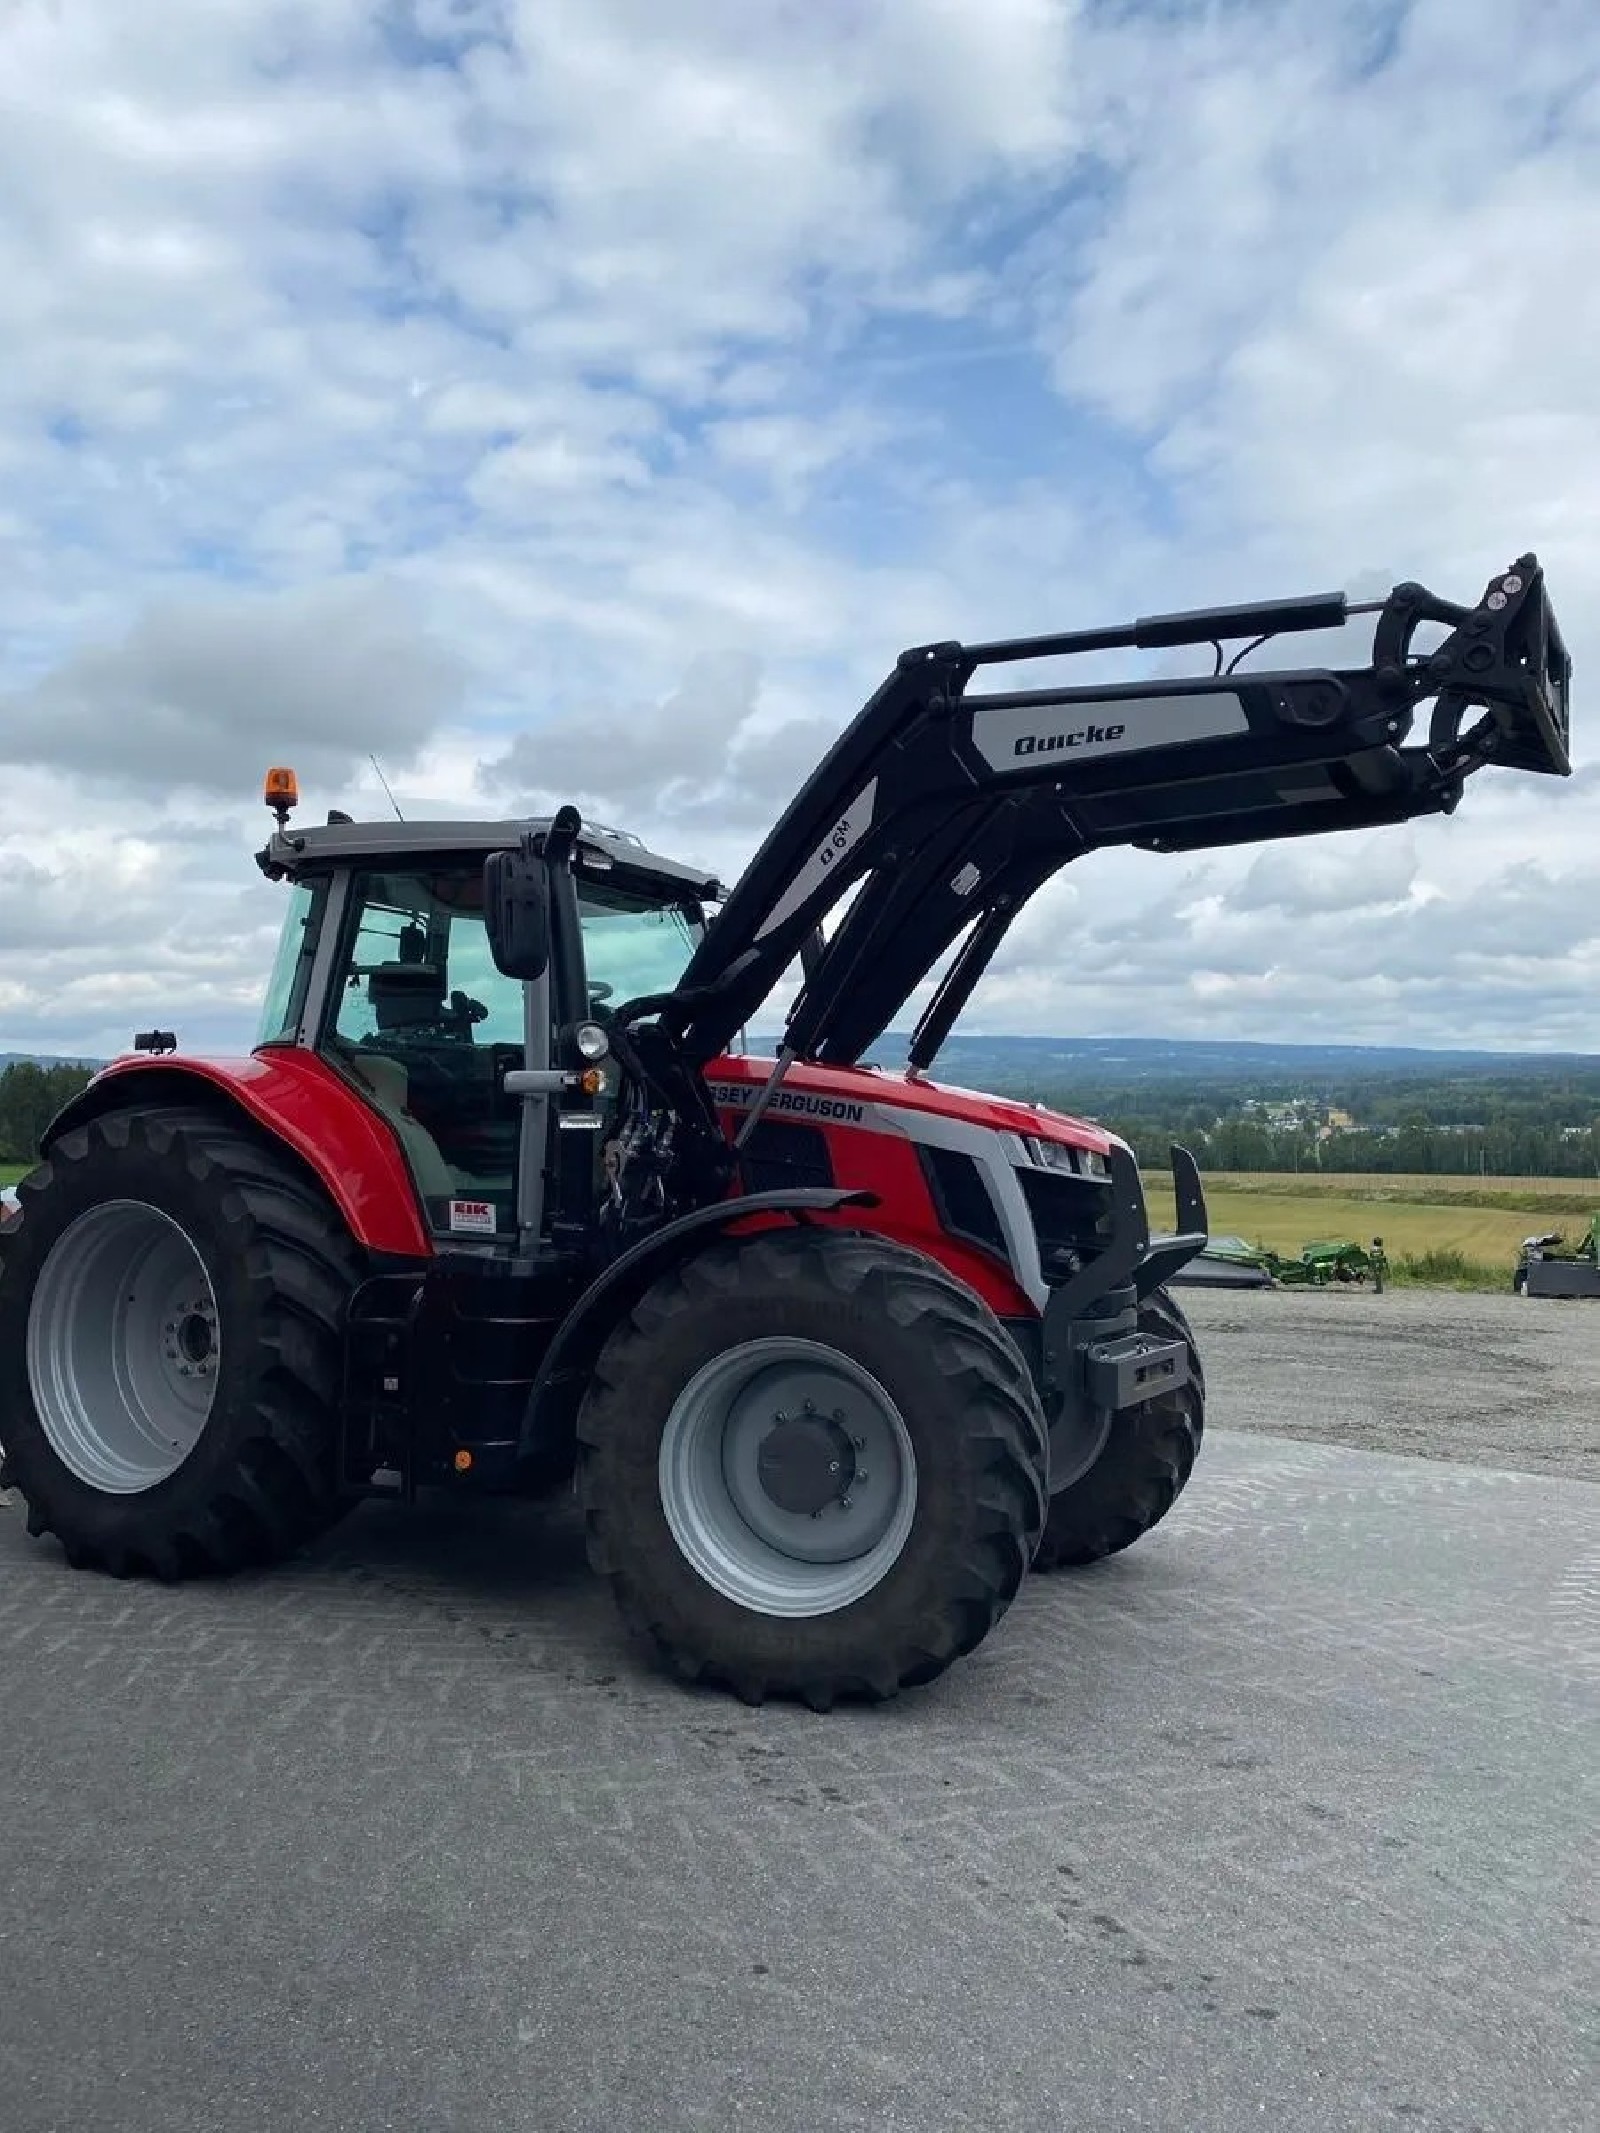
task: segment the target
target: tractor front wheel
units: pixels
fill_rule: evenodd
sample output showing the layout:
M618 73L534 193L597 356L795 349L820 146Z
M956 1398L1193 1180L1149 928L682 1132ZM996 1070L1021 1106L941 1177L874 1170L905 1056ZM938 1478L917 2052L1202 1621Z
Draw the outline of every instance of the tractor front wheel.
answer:
M22 1492L31 1534L55 1533L74 1565L173 1578L277 1560L326 1527L346 1506L336 1469L343 1313L357 1276L354 1248L334 1209L287 1158L242 1129L201 1111L158 1108L115 1112L63 1135L21 1188L22 1216L0 1245L0 1480Z
M979 1643L1014 1600L1044 1525L1044 1421L1021 1355L983 1304L929 1260L874 1237L798 1228L714 1245L658 1281L607 1342L579 1423L580 1481L593 1564L610 1579L626 1619L683 1677L724 1685L751 1702L788 1695L825 1709L841 1696L880 1699L931 1680Z
M1051 1497L1047 1524L1034 1563L1039 1571L1083 1566L1125 1549L1156 1525L1170 1510L1187 1483L1200 1448L1204 1424L1205 1386L1203 1367L1187 1316L1167 1291L1157 1290L1140 1305L1139 1331L1165 1339L1182 1339L1188 1344L1188 1383L1116 1416L1100 1450L1084 1472Z

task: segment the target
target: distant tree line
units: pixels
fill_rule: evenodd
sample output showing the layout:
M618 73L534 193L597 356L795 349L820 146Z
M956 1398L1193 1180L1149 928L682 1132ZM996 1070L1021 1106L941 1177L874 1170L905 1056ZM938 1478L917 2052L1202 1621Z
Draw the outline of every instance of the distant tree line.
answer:
M1162 1163L1174 1139L1190 1147L1203 1167L1221 1171L1329 1172L1600 1178L1600 1076L1599 1072L1555 1075L1479 1075L1437 1082L1386 1078L1314 1089L1228 1085L1199 1088L1149 1084L1137 1088L1052 1086L1028 1092L1055 1108L1091 1115L1129 1140L1143 1163ZM1349 1126L1327 1127L1330 1112L1350 1119Z
M88 1083L92 1070L89 1066L66 1063L39 1064L29 1061L13 1061L0 1070L0 1161L30 1164L37 1159L39 1139L55 1114Z
M1110 1084L1066 1081L1025 1087L1007 1075L995 1075L996 1092L1029 1097L1055 1109L1095 1118L1130 1141L1143 1164L1163 1165L1171 1142L1180 1140L1210 1170L1567 1177L1600 1177L1600 1072L1480 1073L1433 1081L1397 1076L1350 1078L1314 1087L1256 1082ZM91 1065L13 1060L0 1069L0 1162L34 1162L40 1136L54 1115L88 1083ZM1351 1127L1322 1132L1329 1112L1349 1117ZM1297 1122L1276 1124L1270 1115L1292 1107Z

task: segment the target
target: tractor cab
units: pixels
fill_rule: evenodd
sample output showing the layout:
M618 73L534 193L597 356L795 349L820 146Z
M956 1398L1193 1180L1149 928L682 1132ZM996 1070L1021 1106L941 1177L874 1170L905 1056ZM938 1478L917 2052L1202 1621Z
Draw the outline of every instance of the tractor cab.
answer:
M265 873L291 882L290 901L257 1032L257 1055L287 1047L314 1052L384 1118L403 1150L428 1227L441 1240L513 1243L542 1227L551 1189L588 1219L599 1196L620 1079L605 1033L609 1002L671 990L705 931L705 906L719 886L702 874L657 857L623 833L585 829L570 855L572 924L543 920L537 973L510 975L486 910L486 863L548 836L548 822L361 824L339 820L315 828L280 827L258 859ZM268 778L269 805L286 774Z

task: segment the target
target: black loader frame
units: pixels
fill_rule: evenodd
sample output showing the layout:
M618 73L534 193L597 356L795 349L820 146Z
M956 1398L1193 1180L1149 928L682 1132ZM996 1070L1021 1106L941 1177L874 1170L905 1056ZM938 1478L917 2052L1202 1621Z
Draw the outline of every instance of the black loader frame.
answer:
M928 1067L1010 926L1034 892L1066 863L1105 845L1176 852L1377 826L1456 808L1468 776L1485 765L1567 775L1570 662L1532 554L1491 581L1477 607L1466 608L1405 582L1380 603L1352 604L1343 593L1145 618L1121 627L984 644L939 643L909 650L788 807L720 911L666 1013L690 1058L703 1062L719 1053L797 957L806 979L788 1017L782 1060L858 1061L954 942L963 943L911 1041L910 1067ZM1213 644L1219 670L1210 676L976 694L970 684L984 668L1124 649L1154 650ZM1222 670L1222 644L1334 628L1364 613L1376 616L1371 662L1360 669ZM820 922L859 883L860 893L832 938L822 941ZM1420 627L1446 625L1445 640L1427 655L1413 649ZM1433 704L1425 740L1410 738L1420 708Z

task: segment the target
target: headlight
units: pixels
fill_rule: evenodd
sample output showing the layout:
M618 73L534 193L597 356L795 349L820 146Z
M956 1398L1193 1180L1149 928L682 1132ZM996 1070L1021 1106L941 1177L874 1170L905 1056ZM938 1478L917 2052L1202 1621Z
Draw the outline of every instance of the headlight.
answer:
M597 1063L605 1059L610 1053L609 1036L604 1027L597 1023L585 1022L577 1025L574 1034L574 1043L579 1056L588 1063Z
M1097 1152L1030 1136L1024 1142L1028 1162L1031 1166L1054 1174L1082 1178L1105 1179L1110 1176L1109 1165L1105 1157Z

